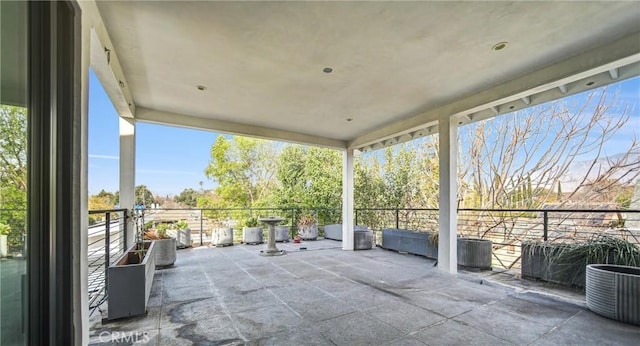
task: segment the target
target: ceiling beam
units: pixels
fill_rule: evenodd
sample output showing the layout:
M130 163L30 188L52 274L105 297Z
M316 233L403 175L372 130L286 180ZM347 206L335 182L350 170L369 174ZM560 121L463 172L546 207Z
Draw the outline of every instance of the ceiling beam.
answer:
M150 109L142 107L137 107L135 120L144 122L172 126L205 130L223 133L280 141L338 149L344 149L348 147L346 141L323 137L307 134L257 126L220 120L198 117L190 115L173 113Z
M621 72L621 67L640 62L640 33L635 33L612 43L599 47L548 66L497 86L460 99L441 107L424 112L394 123L358 137L349 142L349 148L355 149L378 142L384 142L386 139L417 130L437 121L440 114L447 114L451 116L460 116L464 114L471 114L489 109L542 92L559 88L571 94L572 90L567 90L566 85L579 80L602 73L608 74L613 68ZM632 71L627 71L627 78L640 74L636 66ZM622 73L618 72L620 79L622 81ZM561 94L556 98L567 96ZM539 98L540 102L544 102L543 98ZM512 111L507 108L504 112ZM587 90L583 88L578 91Z
M133 118L136 111L136 107L118 57L95 2L93 1L80 1L79 3L83 12L83 18L86 18L87 23L91 28L90 64L117 112L122 117Z

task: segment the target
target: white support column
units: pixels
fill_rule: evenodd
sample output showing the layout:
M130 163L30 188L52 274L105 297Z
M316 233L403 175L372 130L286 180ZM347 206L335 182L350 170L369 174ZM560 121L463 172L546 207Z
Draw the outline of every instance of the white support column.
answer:
M354 149L347 149L343 151L343 167L342 184L343 188L342 205L342 240L342 250L354 250Z
M120 208L125 208L130 210L134 207L135 197L135 119L119 117L120 148L120 155L119 159L120 163L119 200L119 204ZM133 222L129 222L127 225L129 232L127 235L127 242L128 246L132 245L135 239L135 235Z
M439 232L438 261L439 268L450 273L457 273L457 126L451 122L449 115L441 115L439 119Z

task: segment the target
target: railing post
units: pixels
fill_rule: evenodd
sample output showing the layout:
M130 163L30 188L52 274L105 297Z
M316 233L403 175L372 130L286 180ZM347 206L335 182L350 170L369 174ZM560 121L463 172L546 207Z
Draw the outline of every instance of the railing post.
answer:
M105 219L105 266L104 271L105 269L104 275L105 281L104 288L105 286L105 291L108 295L108 269L110 265L110 231L111 213L107 211ZM127 250L124 248L123 252Z
M544 210L546 211L543 211L543 240L546 241L548 240L548 211Z
M203 246L203 211L204 210L200 209L200 242L200 246Z
M399 210L397 207L395 210L395 221L396 227L394 228L399 229Z
M354 212L354 226L358 224L358 209L355 209Z
M128 245L129 245L127 241L129 230L129 223L128 219L129 217L133 217L133 215L129 216L129 210L125 210L123 213L123 220L122 220L124 224L123 235L123 245L124 243L123 249L123 253L127 251Z

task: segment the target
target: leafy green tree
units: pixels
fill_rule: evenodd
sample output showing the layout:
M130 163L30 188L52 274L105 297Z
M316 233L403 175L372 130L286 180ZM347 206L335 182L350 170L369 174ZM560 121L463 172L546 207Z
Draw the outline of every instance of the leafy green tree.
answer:
M152 192L150 191L146 185L139 185L135 187L135 204L138 205L150 206L151 204L156 202L156 200Z
M227 139L223 136L218 136L211 149L211 160L204 173L207 177L217 182L218 186L215 191L219 198L217 207L256 207L264 204L270 194L275 189L276 152L272 143L263 140L241 137L234 137Z
M188 188L183 190L180 194L174 197L174 201L181 204L191 207L196 207L198 198L201 194L201 193L190 188Z
M8 235L8 245L12 251L19 251L22 245L23 239L25 233L27 198L27 108L4 105L0 105L0 210L0 222L9 225L11 229Z

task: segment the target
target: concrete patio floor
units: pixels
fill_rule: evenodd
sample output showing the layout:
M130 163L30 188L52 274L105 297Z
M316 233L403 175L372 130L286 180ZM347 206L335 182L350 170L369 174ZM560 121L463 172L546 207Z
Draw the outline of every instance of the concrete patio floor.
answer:
M178 251L178 258L174 266L156 271L147 316L116 321L103 324L99 311L92 318L91 341L93 345L109 345L120 336L136 334L144 337L119 339L126 345L135 341L155 345L476 345L636 345L640 339L640 328L600 317L585 308L582 295L573 300L553 297L512 280L507 284L494 275L464 272L452 276L435 269L433 260L379 249L360 251L342 251L339 242L327 240L313 242L277 244L279 248L289 251L285 257L261 257L258 252L266 246L237 245L223 248L202 247Z

